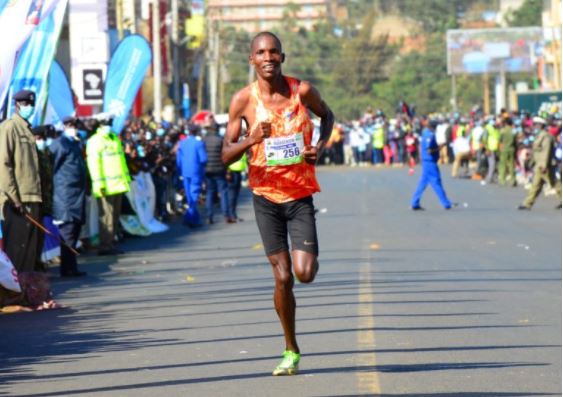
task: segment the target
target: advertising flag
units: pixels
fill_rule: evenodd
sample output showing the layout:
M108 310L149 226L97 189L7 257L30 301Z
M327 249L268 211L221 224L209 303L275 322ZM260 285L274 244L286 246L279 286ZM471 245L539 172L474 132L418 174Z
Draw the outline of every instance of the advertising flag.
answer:
M46 82L48 77L51 64L55 54L57 44L63 21L68 0L60 0L50 14L40 22L23 47L17 61L12 78L10 89L11 95L23 89L33 90L36 94L35 113L30 121L33 126L40 125L44 107L47 99L47 89ZM14 110L14 104L10 102L8 115L12 114Z
M191 117L191 113L190 94L189 87L188 83L183 83L183 98L182 103L183 115L185 119L190 119Z
M75 112L73 97L68 78L61 65L56 60L52 62L48 79L48 105L47 116L45 122L47 124L52 124L56 125L60 123L65 116L73 116Z
M111 57L107 72L104 89L103 113L113 114L114 118L112 127L114 132L119 134L122 130L138 91L152 60L152 54L150 45L145 38L139 35L131 35L122 40Z
M6 6L9 0L0 0L0 15Z
M53 10L60 0L20 0L16 1L11 1L6 4L0 15L0 35L3 39L2 50L0 53L0 108L3 106L8 92L18 52L22 47L33 31Z

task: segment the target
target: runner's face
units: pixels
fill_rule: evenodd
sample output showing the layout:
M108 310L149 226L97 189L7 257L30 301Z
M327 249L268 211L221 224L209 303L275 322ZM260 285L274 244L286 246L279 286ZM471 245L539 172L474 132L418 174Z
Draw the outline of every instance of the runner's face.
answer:
M250 57L250 62L255 68L257 74L264 79L268 80L280 74L281 74L281 65L284 60L284 55L274 39L268 36L263 36L256 41L252 49L252 53Z

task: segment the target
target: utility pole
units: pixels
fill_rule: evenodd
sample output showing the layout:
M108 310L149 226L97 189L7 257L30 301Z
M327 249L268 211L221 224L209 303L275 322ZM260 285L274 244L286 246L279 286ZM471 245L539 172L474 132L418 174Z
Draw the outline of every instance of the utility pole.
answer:
M175 106L175 117L178 118L181 109L180 102L180 82L179 59L179 53L178 26L179 21L178 8L178 0L171 0L172 14L172 28L171 32L172 46L173 70L173 98Z
M506 107L506 74L503 68L496 77L495 82L495 114L499 114L501 109Z
M122 40L124 36L123 19L123 0L116 0L115 5L116 22L116 26L118 34L118 40Z
M204 83L206 66L207 66L205 60L205 54L203 54L203 55L199 60L199 71L197 85L197 110L198 112L202 110L203 108L203 87Z
M457 112L458 109L457 104L457 98L456 83L456 79L455 74L452 73L451 80L451 104L454 112Z
M554 62L555 88L560 91L562 86L561 75L561 60L562 56L561 45L561 25L558 27L552 27L552 36L553 38L551 44L552 51L554 55Z
M215 60L215 76L213 76L215 83L215 94L214 98L215 106L215 110L212 112L215 114L219 111L218 100L218 94L220 85L222 80L220 76L221 74L221 64L219 46L220 48L220 42L219 29L215 29L214 36L215 34L214 41L214 52L213 56Z
M485 114L490 114L490 102L489 81L489 77L488 73L484 73L482 76L483 84L483 110Z
M159 0L153 0L152 2L153 20L152 18L153 41L152 45L153 51L153 91L154 103L153 116L156 122L161 122L161 116L162 103L161 92L161 57L160 34L160 19Z
M223 64L224 63L220 62L219 67L219 112L222 112L221 113L225 111L225 73L224 69Z
M211 18L209 18L208 47L208 76L210 108L211 112L215 114L217 111L217 88L218 66L218 40L215 21Z
M136 34L136 10L135 1L131 1L130 5L131 15L133 19L130 23L129 29L131 33L132 34Z

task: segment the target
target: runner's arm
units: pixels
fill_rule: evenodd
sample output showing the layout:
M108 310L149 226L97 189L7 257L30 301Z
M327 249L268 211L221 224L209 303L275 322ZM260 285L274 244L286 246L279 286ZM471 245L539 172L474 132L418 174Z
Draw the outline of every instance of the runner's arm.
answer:
M328 106L322 99L319 92L308 82L301 82L299 89L299 93L302 103L317 116L321 118L320 131L320 136L316 147L318 154L324 147L331 135L334 122L334 116L331 110Z
M245 90L241 90L233 96L229 109L229 119L223 143L222 154L222 161L227 166L239 160L244 154L253 144L257 143L250 133L244 139L240 140L240 136L242 128L243 115L247 105L249 97L247 92Z

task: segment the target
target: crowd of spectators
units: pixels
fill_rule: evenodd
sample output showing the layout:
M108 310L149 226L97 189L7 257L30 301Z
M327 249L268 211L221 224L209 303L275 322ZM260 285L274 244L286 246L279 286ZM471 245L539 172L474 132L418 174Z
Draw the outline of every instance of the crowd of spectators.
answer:
M217 123L211 113L196 122L181 119L178 123L158 122L149 117L128 120L119 136L111 130L112 118L103 115L85 119L66 117L58 127L44 126L32 129L25 119L24 105L33 102L27 93L16 115L0 124L0 137L5 143L0 149L0 157L5 173L0 176L1 188L5 193L2 229L6 251L18 273L45 271L49 264L60 263L61 277L78 277L86 274L77 267L76 249L88 250L98 255L118 255L122 253L117 244L132 230L122 216L140 216L140 205L131 194L132 184L138 180L137 191L155 188L149 217L165 223L180 215L184 225L192 229L216 222L217 206L227 224L241 222L236 209L239 193L245 179L246 158L226 168L221 160L222 138L226 126ZM497 115L485 115L476 110L467 115L454 114L430 114L439 150L439 164L452 164L451 177L479 180L481 184L521 185L531 190L532 200L527 199L523 206L530 209L544 182L556 189L561 178L561 117L559 109L542 115L503 111ZM395 167L407 166L410 175L420 160L419 142L425 123L408 108L388 117L381 111L368 109L360 119L335 124L331 136L319 161L320 165ZM55 256L45 255L50 247L44 234L29 222L39 221L61 245ZM14 149L12 142L18 134L36 144ZM18 172L30 179L31 191L27 198L22 196L24 179L18 181ZM85 230L92 219L100 224L96 241ZM94 202L99 216L88 216ZM538 140L542 140L544 148L540 159ZM26 173L28 169L40 170L35 176ZM23 255L20 242L29 245ZM205 214L201 217L198 208L205 206ZM29 235L21 234L25 228Z
M534 144L541 131L545 131L553 138L552 153L548 166L552 169L557 178L561 180L561 114L559 108L537 115L521 112L507 112L503 110L497 115L486 115L481 112L472 112L466 115L455 113L429 115L435 122L435 136L440 149L439 164L452 164L451 175L455 178L469 178L480 181L482 185L493 183L510 186L520 185L530 189L533 180L535 159L532 154ZM419 141L422 131L422 118L405 112L399 112L392 117L388 117L381 111L373 111L369 108L360 119L336 124L322 159L321 164L357 166L408 166L410 175L414 172L414 167L419 161Z
M32 128L19 110L9 119L0 124L0 135L4 143L0 148L0 159L4 168L0 180L0 189L3 193L1 238L3 248L20 278L25 279L28 273L45 274L49 267L59 266L61 277L80 277L87 274L79 269L76 258L78 251L95 255L118 255L124 252L119 247L119 242L130 234L146 235L153 231L152 218L163 224L178 216L183 216L183 224L192 229L216 222L214 215L218 201L226 223L234 224L243 220L237 216L236 206L246 167L243 160L227 168L221 161L222 139L219 133L221 128L210 114L197 123L183 120L177 123L157 122L150 117L128 120L120 135L112 131L113 120L106 115L83 119L67 117L56 127L49 125ZM32 304L30 297L11 293L0 285L0 307L15 304ZM189 218L204 202L205 206L205 220ZM199 156L187 149L192 141L201 147ZM15 103L34 104L34 94L27 92L25 101ZM148 195L150 199L139 204L136 195ZM149 208L148 222L143 222L144 205ZM139 225L131 227L130 217L137 217ZM29 143L20 148L13 145L13 141ZM93 228L98 231L95 236L90 232ZM25 195L26 188L34 193Z

